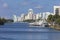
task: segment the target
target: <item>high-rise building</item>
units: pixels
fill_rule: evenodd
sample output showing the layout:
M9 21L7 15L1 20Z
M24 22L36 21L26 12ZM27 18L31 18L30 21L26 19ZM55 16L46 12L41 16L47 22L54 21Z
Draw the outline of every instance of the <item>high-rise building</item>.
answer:
M36 20L36 14L33 14L33 20Z
M55 15L52 13L48 12L44 12L42 18L43 19L47 19L49 15Z
M13 15L13 18L14 22L17 22L17 16L15 15Z
M54 14L60 15L60 6L54 6Z
M21 14L21 20L22 22L25 18L25 15L23 14Z
M33 19L33 10L31 9L28 10L27 19Z
M21 18L22 17L18 17L18 22L22 21Z
M36 19L39 19L39 16L41 15L37 14L36 15Z

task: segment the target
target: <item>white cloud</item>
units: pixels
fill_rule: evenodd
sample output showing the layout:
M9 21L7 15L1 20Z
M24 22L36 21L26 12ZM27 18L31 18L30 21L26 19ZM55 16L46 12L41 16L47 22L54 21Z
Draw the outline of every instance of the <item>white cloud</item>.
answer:
M39 5L35 7L35 8L39 9L43 7Z
M3 7L6 8L8 7L8 4L7 3L3 3Z

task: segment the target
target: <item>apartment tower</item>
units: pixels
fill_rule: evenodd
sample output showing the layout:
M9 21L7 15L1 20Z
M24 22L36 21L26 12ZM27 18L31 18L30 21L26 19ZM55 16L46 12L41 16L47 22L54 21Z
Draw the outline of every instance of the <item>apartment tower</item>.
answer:
M54 14L60 15L60 6L54 6Z

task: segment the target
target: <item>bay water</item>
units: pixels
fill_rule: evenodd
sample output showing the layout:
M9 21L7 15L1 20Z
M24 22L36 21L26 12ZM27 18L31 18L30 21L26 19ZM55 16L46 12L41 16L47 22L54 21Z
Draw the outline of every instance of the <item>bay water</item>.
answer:
M0 28L0 40L60 40L60 31L53 29L44 27L44 28L40 26L31 26L27 23L6 23L5 25L1 25Z

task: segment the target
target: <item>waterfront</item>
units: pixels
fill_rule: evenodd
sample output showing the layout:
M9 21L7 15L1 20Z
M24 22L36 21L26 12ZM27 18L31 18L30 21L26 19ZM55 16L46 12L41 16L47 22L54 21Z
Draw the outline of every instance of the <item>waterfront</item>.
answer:
M60 40L60 32L56 30L49 28L37 27L32 27L27 24L27 23L8 23L2 26L0 26L0 40Z

